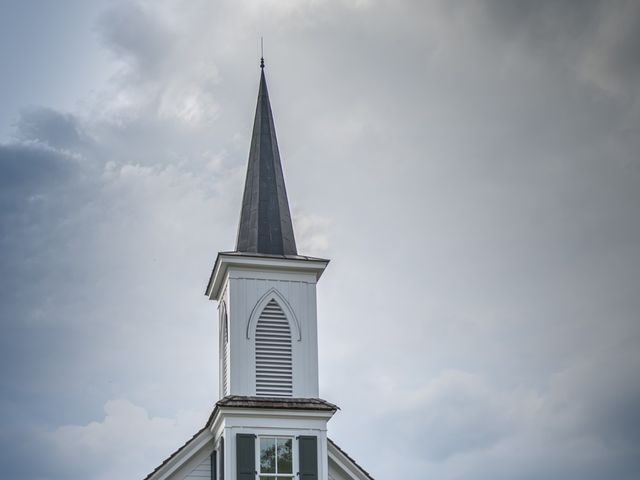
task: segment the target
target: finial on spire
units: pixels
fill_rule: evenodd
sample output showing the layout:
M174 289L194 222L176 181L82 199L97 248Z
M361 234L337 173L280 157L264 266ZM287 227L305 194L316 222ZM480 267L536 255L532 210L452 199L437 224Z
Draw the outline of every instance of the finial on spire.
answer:
M263 41L263 37L261 37L261 55L260 68L263 69L264 69L265 64L264 63L264 54Z

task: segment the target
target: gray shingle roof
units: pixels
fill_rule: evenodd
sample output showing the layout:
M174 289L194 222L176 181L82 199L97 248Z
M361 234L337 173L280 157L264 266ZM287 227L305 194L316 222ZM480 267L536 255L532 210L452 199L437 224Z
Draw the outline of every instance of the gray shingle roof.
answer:
M300 410L331 411L336 411L339 407L325 400L317 398L296 398L274 397L241 396L233 395L224 397L216 403L216 408L222 407L243 408L252 408Z

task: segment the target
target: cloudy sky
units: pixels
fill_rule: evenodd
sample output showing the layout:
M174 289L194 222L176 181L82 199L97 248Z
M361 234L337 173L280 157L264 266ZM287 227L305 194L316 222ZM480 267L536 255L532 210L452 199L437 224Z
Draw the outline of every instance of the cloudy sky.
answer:
M259 76L259 38L265 36L266 70L300 253L333 259L319 285L320 395L342 408L330 423L330 436L378 479L595 479L636 480L640 475L640 3L636 1L534 1L262 0L46 1L0 0L0 314L0 461L4 477L14 479L114 480L141 478L203 425L218 395L216 306L202 295L217 252L234 246Z

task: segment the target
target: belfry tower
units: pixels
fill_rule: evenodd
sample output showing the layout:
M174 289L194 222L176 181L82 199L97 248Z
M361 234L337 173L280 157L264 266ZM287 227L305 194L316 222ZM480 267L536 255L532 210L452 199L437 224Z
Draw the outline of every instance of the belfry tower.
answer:
M316 283L329 261L298 255L295 240L264 71L262 68L236 246L235 252L219 252L206 292L211 299L218 301L220 324L220 395L292 398L316 398L318 394L318 357L316 307Z
M264 70L265 61L261 60L261 76L235 251L218 253L205 294L218 303L219 341L219 399L205 427L149 475L146 479L277 480L371 480L370 476L327 437L327 423L337 410L336 406L319 398L316 286L329 260L299 255L297 250Z

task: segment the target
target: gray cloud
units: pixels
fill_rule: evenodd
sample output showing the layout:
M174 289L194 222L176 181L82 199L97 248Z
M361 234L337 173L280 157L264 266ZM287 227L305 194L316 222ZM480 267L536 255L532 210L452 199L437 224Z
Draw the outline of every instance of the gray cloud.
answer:
M500 398L486 387L479 378L464 372L443 372L440 377L436 378L414 397L405 408L400 407L395 434L408 439L402 445L411 449L415 457L434 462L440 462L446 460L452 456L489 448L513 432L513 420L509 419L509 403ZM386 414L382 422L387 419Z
M171 34L169 29L154 12L151 6L144 6L138 2L123 2L117 4L103 13L97 22L97 29L106 47L112 51L118 59L126 62L131 70L127 72L133 75L132 81L138 81L144 78L154 78L161 74L164 66L170 64L171 44L177 40Z
M61 153L36 144L10 144L1 146L0 155L0 167L2 171L2 186L5 193L11 190L14 195L17 190L21 191L22 196L21 200L25 200L24 196L38 194L38 187L49 182L54 182L63 178L71 172L73 160ZM17 200L12 196L8 196L7 200Z
M75 147L80 144L82 137L77 120L72 114L64 114L48 108L32 108L22 112L16 124L16 133L19 139L23 141L35 141L43 143L55 148L62 148Z

